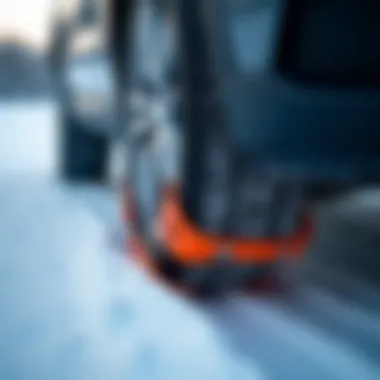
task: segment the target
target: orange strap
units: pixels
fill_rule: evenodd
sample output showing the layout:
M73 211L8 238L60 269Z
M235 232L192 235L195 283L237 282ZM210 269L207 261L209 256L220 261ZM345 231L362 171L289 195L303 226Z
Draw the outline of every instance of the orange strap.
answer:
M267 263L276 260L280 254L285 254L289 257L297 258L304 252L311 239L313 232L312 223L306 223L300 231L294 237L277 239L239 239L218 237L204 233L194 226L185 214L181 205L178 185L167 188L158 217L158 236L162 245L178 260L189 265L202 265L215 261L220 253L225 252L230 255L232 260L243 263ZM131 191L129 189L125 199L125 221L133 226L138 216L138 208Z
M186 216L179 201L179 195L178 188L173 187L167 191L160 213L158 225L160 230L159 235L161 242L176 258L184 262L195 264L210 262L216 259L218 255L224 251L231 255L233 260L245 263L250 262L269 262L274 260L282 253L286 253L296 257L304 251L311 239L312 235L312 227L310 222L304 226L301 231L291 238L275 239L239 239L218 237L206 234L195 227Z

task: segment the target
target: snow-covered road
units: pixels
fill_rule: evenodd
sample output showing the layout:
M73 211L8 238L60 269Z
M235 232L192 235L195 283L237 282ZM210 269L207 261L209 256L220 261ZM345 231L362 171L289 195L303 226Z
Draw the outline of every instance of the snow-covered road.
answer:
M54 179L56 137L54 129L56 115L51 104L10 104L0 106L0 273L0 379L65 379L69 380L110 379L146 380L151 379L255 379L260 377L254 365L234 355L223 342L221 335L211 321L184 301L155 284L133 265L128 265L127 259L113 248L110 218L116 218L113 196L104 190L95 188L76 189L65 186Z
M60 183L55 177L56 159L56 113L52 104L4 104L0 107L0 379L113 380L186 380L263 379L284 380L323 379L330 380L357 379L380 379L380 318L376 312L362 311L345 300L314 288L298 288L286 295L245 297L241 295L231 295L225 299L208 304L196 304L168 291L131 263L114 242L122 229L119 224L115 197L109 190L91 187L73 188Z

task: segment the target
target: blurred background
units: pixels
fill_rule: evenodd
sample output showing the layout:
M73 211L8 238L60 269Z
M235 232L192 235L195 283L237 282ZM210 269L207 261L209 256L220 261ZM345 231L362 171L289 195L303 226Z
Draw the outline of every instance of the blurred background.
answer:
M1 0L0 5L1 12L0 19L0 60L1 64L0 91L0 96L3 101L29 97L34 99L51 97L52 91L46 59L46 50L50 41L50 30L52 22L51 18L53 0L37 0L29 1L19 0L10 2Z
M120 224L115 189L102 186L73 187L50 180L56 173L59 138L59 120L55 92L57 84L53 82L48 62L53 26L54 7L59 0L0 0L0 305L0 378L5 380L22 379L98 379L102 380L125 379L135 380L218 379L379 379L380 374L380 190L376 187L367 188L321 206L317 235L301 272L297 272L295 286L291 294L269 298L256 297L252 301L230 298L222 302L196 304L190 303L152 283L127 261L120 245L125 232ZM95 86L103 81L95 69L83 81ZM96 61L96 54L85 59ZM199 363L208 360L208 367Z

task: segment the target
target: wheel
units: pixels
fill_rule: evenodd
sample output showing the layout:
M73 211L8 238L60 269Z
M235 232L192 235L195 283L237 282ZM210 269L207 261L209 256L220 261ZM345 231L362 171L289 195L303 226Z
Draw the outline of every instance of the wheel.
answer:
M85 125L84 122L75 117L63 112L61 119L61 149L60 154L61 174L66 180L78 182L102 182L106 180L108 166L109 142L107 136L93 131L90 127Z
M207 128L189 128L183 111L186 106L186 83L179 69L181 60L180 52L175 53L176 44L172 45L161 61L154 54L163 49L154 48L161 45L159 39L161 27L165 31L167 18L157 11L148 16L143 12L150 12L149 7L144 6L133 11L135 19L132 24L137 26L131 33L131 41L129 73L127 96L128 101L126 149L129 155L126 183L128 187L127 192L133 194L135 212L127 214L134 214L135 226L134 231L147 247L146 254L162 276L174 284L176 288L189 287L195 295L212 297L224 292L229 285L235 287L245 280L245 274L240 276L239 269L234 276L236 281L232 278L230 265L221 265L222 268L209 268L206 261L203 266L195 267L190 263L179 262L173 253L167 251L165 244L155 233L155 221L162 211L162 204L165 200L166 190L173 184L180 183L183 191L183 204L186 214L208 233L223 234L223 229L244 238L250 234L246 227L256 224L257 218L268 231L268 235L286 235L293 226L299 208L298 201L298 186L283 190L271 182L266 186L265 178L260 182L256 181L254 188L260 187L252 200L245 190L251 186L250 178L243 173L240 186L235 186L238 182L229 181L229 165L220 165L221 161L220 157L226 158L227 147L222 145L224 141L228 142L227 133L221 133L222 112L210 101L210 108L202 107L203 117L210 117L205 124ZM238 203L239 210L233 208L229 210L225 207L210 207L220 198L227 198L223 204L230 205ZM155 19L155 24L152 30L145 24L138 28L138 22ZM233 182L235 189L239 187L239 194L235 190L229 201L228 190ZM281 216L291 214L291 220L278 221L277 208ZM203 202L206 190L200 187L204 185L212 190L207 193L209 197ZM270 197L265 194L273 188L274 197ZM261 237L261 226L258 226L257 236ZM214 147L218 148L219 154L213 154ZM145 47L145 55L141 53L141 46ZM283 208L290 203L290 211ZM220 189L226 189L225 194L220 194ZM281 199L272 199L280 193ZM155 62L154 71L149 64ZM204 98L204 106L209 105ZM261 203L265 202L269 203L261 207ZM137 33L144 30L143 36ZM170 34L170 28L164 36ZM210 139L219 139L216 143ZM221 184L218 177L223 177ZM215 113L221 116L214 118ZM222 208L223 213L218 212Z
M115 117L115 97L116 93L113 62L114 56L108 48L109 43L108 34L105 22L108 11L106 3L112 3L107 1L96 9L96 17L89 25L80 17L85 10L86 2L80 3L71 16L66 19L60 17L53 34L53 42L51 47L52 71L55 93L59 108L59 163L60 175L68 181L83 182L102 182L108 179L108 159L111 133L109 133ZM76 49L78 41L83 41L84 36L97 36L86 48Z

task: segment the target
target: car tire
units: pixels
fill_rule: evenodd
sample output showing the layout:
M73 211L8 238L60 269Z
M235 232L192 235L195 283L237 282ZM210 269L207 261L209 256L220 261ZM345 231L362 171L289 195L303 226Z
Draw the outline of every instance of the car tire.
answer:
M82 121L75 117L64 113L61 118L61 153L60 151L61 174L63 178L69 181L80 182L102 182L106 181L108 172L109 141L109 137L99 132L94 131Z

